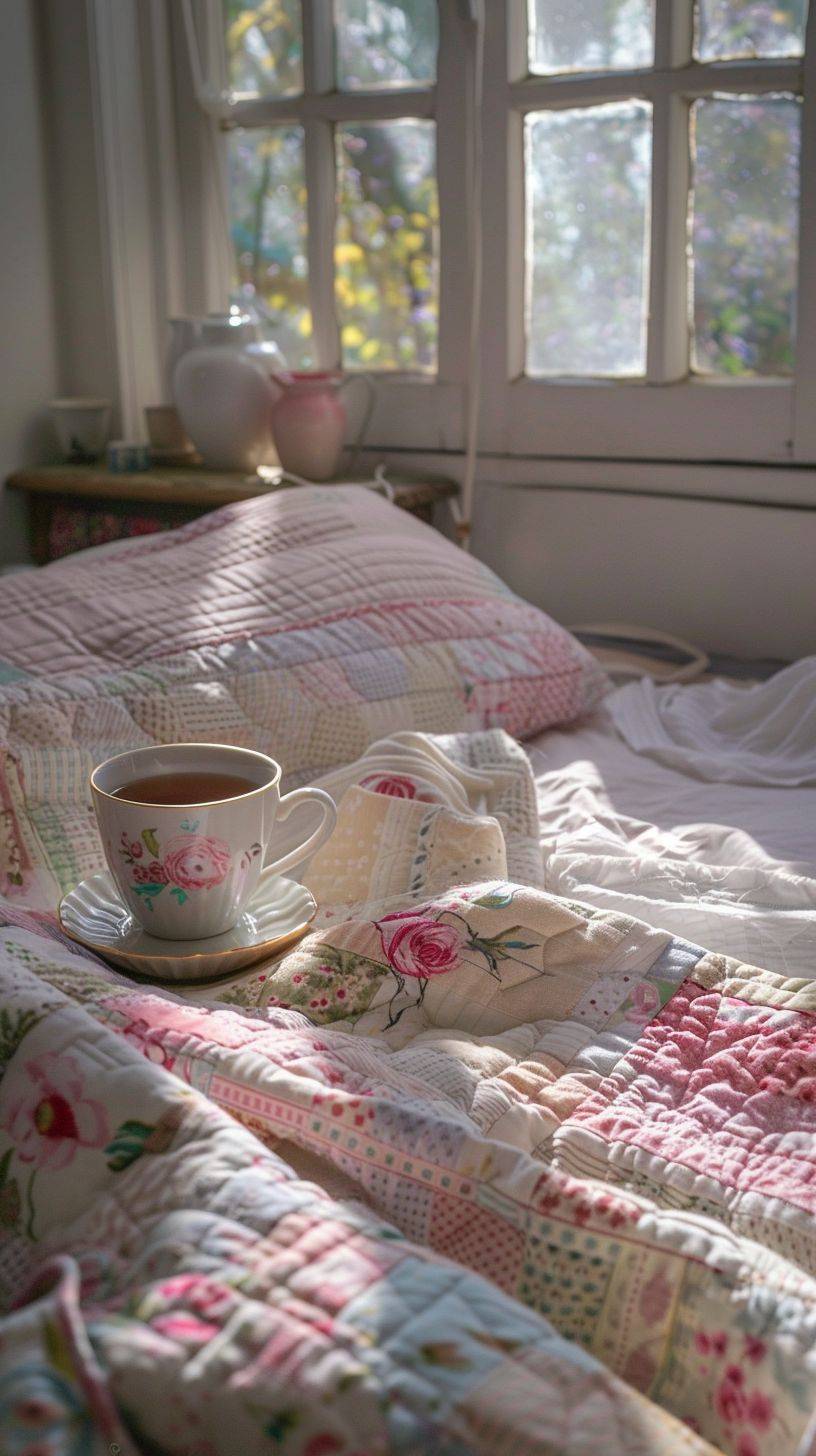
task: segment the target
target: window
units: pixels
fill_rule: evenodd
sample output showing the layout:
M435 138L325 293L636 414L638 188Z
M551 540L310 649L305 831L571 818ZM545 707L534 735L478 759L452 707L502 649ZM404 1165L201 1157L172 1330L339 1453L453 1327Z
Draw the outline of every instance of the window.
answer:
M460 344L467 307L467 275L461 264L462 160L465 150L467 29L457 0L283 0L224 0L226 51L232 97L227 144L231 220L238 296L265 317L292 367L335 367L370 371L378 377L377 402L369 438L376 445L455 446L461 437L463 360Z
M526 372L662 378L666 364L647 360L649 314L657 335L667 301L663 296L667 211L675 201L676 225L688 228L689 265L671 286L687 289L689 329L674 341L676 374L785 377L794 368L802 75L805 23L805 0L781 0L774 6L742 0L699 0L694 15L680 3L666 9L664 36L658 37L651 0L534 0L530 7L529 70L544 83L537 88L543 110L525 110L527 219ZM654 144L662 147L661 166L676 164L668 196L656 195L650 177ZM569 105L562 104L562 88L543 79L574 75ZM688 221L672 191L685 192L688 180ZM665 65L656 64L656 42L662 38ZM669 156L673 122L678 156Z
M816 436L805 415L814 390L814 185L803 151L806 78L814 63L805 43L808 0L536 0L509 2L503 25L493 21L488 37L486 91L498 127L500 88L507 117L502 150L488 139L487 194L507 174L510 218L505 239L492 238L490 272L504 267L509 280L504 312L494 300L493 326L504 343L504 359L487 365L493 400L492 445L500 453L770 460L816 457Z
M231 216L239 296L265 317L293 367L331 366L434 377L439 363L440 225L436 157L436 92L439 18L436 0L317 0L267 0L255 5L225 0L226 43L235 122L228 140Z
M371 370L379 383L372 443L434 450L462 449L471 229L479 221L483 243L481 450L486 454L756 460L816 460L816 176L814 124L808 121L813 47L806 47L807 0L516 0L486 0L482 127L484 162L482 217L466 215L470 67L475 53L461 0L223 0L232 100L227 142L237 289L268 320L292 366Z

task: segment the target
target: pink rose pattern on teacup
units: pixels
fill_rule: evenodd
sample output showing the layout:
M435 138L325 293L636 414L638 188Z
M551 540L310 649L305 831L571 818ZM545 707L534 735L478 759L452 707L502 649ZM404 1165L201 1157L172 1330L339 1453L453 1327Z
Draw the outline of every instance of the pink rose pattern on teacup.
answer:
M179 834L170 839L166 849L163 864L170 882L186 891L213 888L224 880L230 867L231 855L228 846L219 838L194 834Z
M155 898L167 888L179 905L184 904L192 892L214 888L223 882L231 868L233 857L228 845L219 838L196 833L197 824L184 821L181 826L182 832L171 837L162 852L155 828L144 828L138 838L132 839L124 831L121 836L119 851L131 871L132 887L151 909ZM240 855L240 868L246 871L261 854L261 845L256 842L246 848Z

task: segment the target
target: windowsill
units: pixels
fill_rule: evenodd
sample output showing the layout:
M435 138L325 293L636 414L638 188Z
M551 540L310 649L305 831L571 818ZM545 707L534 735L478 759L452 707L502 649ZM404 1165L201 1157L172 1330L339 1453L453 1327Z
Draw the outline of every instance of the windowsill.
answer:
M787 509L816 510L816 464L775 463L628 458L607 459L570 455L514 455L486 451L480 454L477 470L477 491L480 486L556 491L675 497L708 502L721 501ZM395 468L446 475L461 481L462 457L460 452L378 447L371 443L361 454L361 469L372 471L379 462L391 463Z

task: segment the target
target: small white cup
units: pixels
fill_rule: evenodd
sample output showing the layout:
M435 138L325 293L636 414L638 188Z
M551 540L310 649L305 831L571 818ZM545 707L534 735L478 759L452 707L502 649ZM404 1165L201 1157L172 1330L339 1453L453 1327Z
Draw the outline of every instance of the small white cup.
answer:
M281 766L261 752L218 744L175 744L153 746L121 753L95 768L90 779L94 807L108 864L122 897L143 928L159 938L175 940L198 939L222 934L235 925L257 885L274 829L302 802L315 802L322 808L322 823L306 840L267 866L267 873L282 873L305 860L327 839L337 821L334 801L321 789L306 787L280 795ZM150 804L119 798L115 791L142 777L192 772L234 775L249 780L255 787L233 798L187 805Z
M61 450L67 460L92 461L102 457L108 437L111 402L103 399L79 398L63 398L51 401L50 407Z

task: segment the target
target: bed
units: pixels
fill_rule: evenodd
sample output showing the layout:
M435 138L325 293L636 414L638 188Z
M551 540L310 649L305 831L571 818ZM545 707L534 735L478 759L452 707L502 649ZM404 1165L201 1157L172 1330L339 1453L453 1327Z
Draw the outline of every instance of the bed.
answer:
M811 977L816 974L816 786L779 787L706 781L634 751L619 735L607 707L572 729L549 731L527 742L537 782L546 888L601 907L620 910L781 974Z
M0 585L2 868L0 911L0 1449L199 1456L512 1453L630 1456L725 1451L731 1456L808 1456L816 1447L816 1024L813 787L804 742L797 786L722 784L628 745L621 701L575 641L426 529L358 493L322 489L221 511L165 540L121 546ZM338 800L338 829L304 872L321 910L312 932L276 961L211 987L167 988L133 982L63 936L53 910L60 893L100 862L84 781L88 766L119 747L177 736L277 746L293 779L323 782Z

